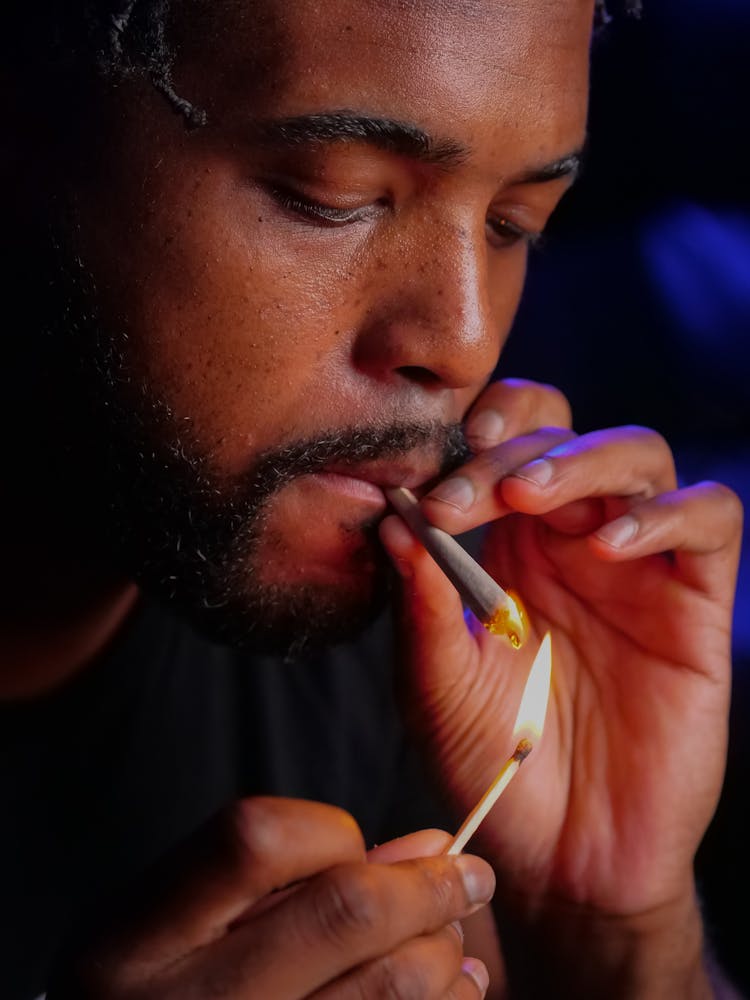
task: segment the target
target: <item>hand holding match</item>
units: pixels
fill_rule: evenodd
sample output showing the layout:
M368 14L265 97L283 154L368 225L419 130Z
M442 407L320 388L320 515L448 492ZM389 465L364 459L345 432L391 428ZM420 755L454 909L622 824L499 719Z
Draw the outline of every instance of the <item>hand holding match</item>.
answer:
M515 648L520 648L526 637L526 625L520 609L513 597L502 588L450 534L428 523L421 514L416 497L407 488L400 487L385 490L386 497L414 534L418 538L458 591L462 599L488 631L506 636Z
M526 623L518 605L452 536L425 521L420 512L417 499L407 488L388 489L385 496L454 585L464 601L483 625L491 632L505 634L518 649L526 637ZM551 673L551 637L547 632L533 662L521 701L513 732L517 742L516 748L478 803L467 817L445 852L449 854L459 854L497 801L541 736L549 693Z

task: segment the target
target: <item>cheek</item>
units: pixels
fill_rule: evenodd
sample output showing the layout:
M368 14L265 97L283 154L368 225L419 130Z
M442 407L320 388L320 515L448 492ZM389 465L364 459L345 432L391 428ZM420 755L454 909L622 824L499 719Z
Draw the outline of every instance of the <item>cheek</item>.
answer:
M97 283L106 290L102 304L106 325L127 330L127 364L169 408L178 421L191 421L202 447L229 473L245 466L251 453L341 422L342 414L333 410L335 372L343 370L348 352L346 332L354 328L358 297L354 285L353 251L340 239L333 254L324 233L289 232L290 223L270 217L271 206L225 171L207 169L198 184L181 185L174 175L151 188L147 202L130 213L113 259L105 231L93 225L86 259L97 261Z

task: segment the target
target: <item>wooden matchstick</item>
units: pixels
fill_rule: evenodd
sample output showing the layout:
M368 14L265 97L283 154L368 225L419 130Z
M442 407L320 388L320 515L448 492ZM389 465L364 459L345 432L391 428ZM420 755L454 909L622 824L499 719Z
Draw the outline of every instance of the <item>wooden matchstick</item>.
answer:
M491 632L505 635L517 649L524 641L526 629L520 609L514 600L473 558L452 536L427 522L420 512L417 499L407 488L399 487L385 490L386 497L414 534L422 543L458 591L462 599L482 624Z
M519 769L523 762L533 749L533 744L527 739L521 739L514 752L472 811L468 815L444 853L450 855L455 855L461 852Z

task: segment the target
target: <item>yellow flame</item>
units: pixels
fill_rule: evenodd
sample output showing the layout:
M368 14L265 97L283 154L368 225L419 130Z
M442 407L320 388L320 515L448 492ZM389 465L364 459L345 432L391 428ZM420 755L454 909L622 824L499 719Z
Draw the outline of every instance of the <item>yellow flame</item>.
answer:
M533 741L539 740L543 729L551 681L551 637L549 631L544 637L531 667L520 705L514 728L513 736L517 737L522 734L528 734Z

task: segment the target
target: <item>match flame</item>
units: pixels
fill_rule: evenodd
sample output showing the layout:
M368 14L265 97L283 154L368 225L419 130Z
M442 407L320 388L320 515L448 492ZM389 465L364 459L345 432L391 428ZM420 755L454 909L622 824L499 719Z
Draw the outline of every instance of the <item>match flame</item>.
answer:
M513 737L525 736L535 743L541 736L547 708L551 677L551 637L549 631L544 637L530 670L515 723Z

